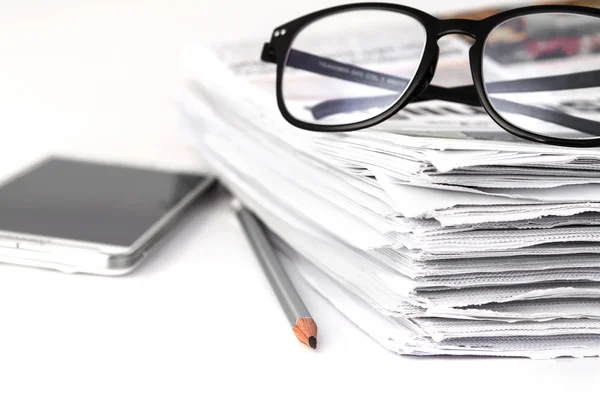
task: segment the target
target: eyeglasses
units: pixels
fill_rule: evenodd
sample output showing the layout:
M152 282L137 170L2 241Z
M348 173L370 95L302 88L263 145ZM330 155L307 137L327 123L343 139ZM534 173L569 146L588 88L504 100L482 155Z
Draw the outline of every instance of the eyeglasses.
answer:
M329 8L307 15L276 28L269 43L265 43L261 57L263 61L277 63L276 93L278 106L284 118L294 126L312 131L351 131L373 126L389 118L408 104L429 100L441 100L482 107L500 127L521 138L549 144L577 147L600 147L600 36L600 11L592 8L572 6L534 6L506 11L479 21L460 19L441 20L418 10L400 5L380 3L360 3ZM471 71L474 85L449 88L429 85L435 71L439 53L438 38L453 33L466 35L475 39L469 51ZM386 50L380 54L396 54L393 72L385 64L374 62L377 53L368 58L356 56L356 41L347 32L363 27L361 42L369 42L371 51ZM307 72L313 78L309 86L304 80ZM375 35L372 26L379 28Z

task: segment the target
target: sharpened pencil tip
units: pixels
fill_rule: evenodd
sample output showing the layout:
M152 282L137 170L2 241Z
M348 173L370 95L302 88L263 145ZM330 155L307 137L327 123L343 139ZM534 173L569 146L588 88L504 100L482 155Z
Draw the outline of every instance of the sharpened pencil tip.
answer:
M310 317L305 317L303 318L298 318L295 324L292 329L295 335L299 341L308 346L316 350L317 340L317 327L312 318Z

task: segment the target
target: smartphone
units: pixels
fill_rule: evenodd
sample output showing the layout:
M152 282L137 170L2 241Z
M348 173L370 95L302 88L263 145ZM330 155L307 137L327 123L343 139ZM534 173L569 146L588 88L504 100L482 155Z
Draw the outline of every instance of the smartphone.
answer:
M215 183L214 177L209 176L163 171L56 158L50 158L39 163L14 177L0 187L0 263L55 269L61 271L113 275L127 274L139 265L156 245L170 230Z

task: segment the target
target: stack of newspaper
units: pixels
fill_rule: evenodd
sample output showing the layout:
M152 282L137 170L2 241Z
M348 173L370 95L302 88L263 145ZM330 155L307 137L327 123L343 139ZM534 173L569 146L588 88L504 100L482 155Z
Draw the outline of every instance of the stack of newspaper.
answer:
M368 130L343 133L318 133L296 129L283 120L275 104L273 67L259 63L260 42L194 50L188 61L186 89L179 105L188 134L223 183L267 224L291 274L299 274L352 321L387 348L402 354L429 355L490 355L541 358L600 355L600 150L562 148L521 141L500 130L484 113L472 107L434 102L418 103L386 123ZM450 86L468 84L467 42L444 41L437 74Z

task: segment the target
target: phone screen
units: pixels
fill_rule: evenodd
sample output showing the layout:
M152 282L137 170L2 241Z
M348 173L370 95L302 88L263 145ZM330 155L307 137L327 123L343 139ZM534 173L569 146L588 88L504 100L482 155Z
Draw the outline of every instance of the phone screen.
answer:
M183 199L200 185L207 183L208 177L188 174L174 173L53 158L35 167L24 174L0 187L0 231L125 246L131 245Z

